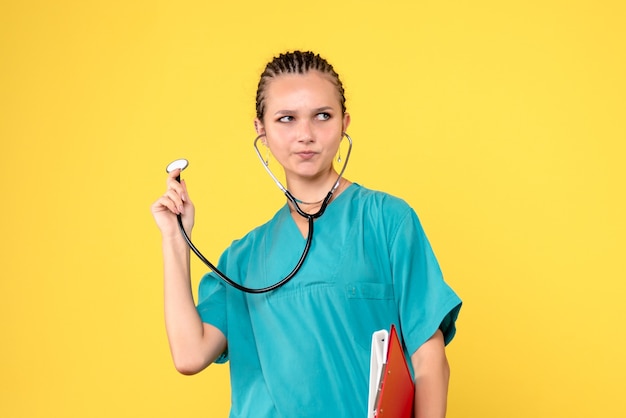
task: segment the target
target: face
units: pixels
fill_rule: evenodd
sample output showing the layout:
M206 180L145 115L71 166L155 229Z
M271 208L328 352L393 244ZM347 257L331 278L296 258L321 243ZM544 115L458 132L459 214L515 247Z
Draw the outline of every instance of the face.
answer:
M274 157L283 166L287 181L296 177L304 179L320 178L334 173L332 162L337 152L343 133L348 127L350 120L349 115L343 113L337 88L327 76L315 70L302 74L284 74L273 79L266 88L264 120L254 120L258 135L265 134L263 141L270 149Z

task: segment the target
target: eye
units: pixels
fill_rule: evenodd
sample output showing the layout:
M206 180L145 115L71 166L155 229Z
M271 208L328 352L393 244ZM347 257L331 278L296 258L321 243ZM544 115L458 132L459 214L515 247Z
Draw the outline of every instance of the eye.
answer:
M283 116L278 119L278 122L285 123L290 122L294 120L293 116L287 115L285 116Z
M325 112L321 112L316 115L316 118L319 120L329 120L331 117L330 113Z

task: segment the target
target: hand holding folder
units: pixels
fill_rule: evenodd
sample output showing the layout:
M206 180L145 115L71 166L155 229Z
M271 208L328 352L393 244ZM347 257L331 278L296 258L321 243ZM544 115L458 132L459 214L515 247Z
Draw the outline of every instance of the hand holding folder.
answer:
M372 337L371 363L370 370L370 389L368 403L368 418L411 418L413 411L413 404L415 392L414 384L395 326L391 325L389 334L386 330L376 331Z

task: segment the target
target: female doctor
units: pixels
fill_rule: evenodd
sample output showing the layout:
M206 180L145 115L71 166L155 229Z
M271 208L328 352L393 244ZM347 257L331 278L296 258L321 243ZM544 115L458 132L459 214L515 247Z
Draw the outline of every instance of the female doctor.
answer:
M259 139L283 170L287 188L303 212L316 214L331 189L336 186L324 214L314 220L314 236L309 254L295 277L282 287L264 294L246 294L221 282L213 272L206 273L200 284L197 305L193 298L190 277L190 249L178 230L177 215L181 215L184 228L190 235L194 222L194 207L185 181L178 182L179 169L168 174L166 192L150 207L162 236L166 330L175 367L182 374L196 374L215 362L230 362L232 403L230 417L366 417L371 333L395 324L411 364L416 385L414 417L423 418L445 417L449 372L444 346L453 338L461 301L445 281L415 212L402 200L382 192L370 190L339 175L334 163L342 140L350 125L350 116L346 111L343 85L330 63L314 53L296 51L279 55L267 64L257 87L255 128ZM285 277L299 260L309 228L309 220L298 213L293 201L288 200L269 221L234 242L222 255L217 267L238 283L254 288L266 287Z

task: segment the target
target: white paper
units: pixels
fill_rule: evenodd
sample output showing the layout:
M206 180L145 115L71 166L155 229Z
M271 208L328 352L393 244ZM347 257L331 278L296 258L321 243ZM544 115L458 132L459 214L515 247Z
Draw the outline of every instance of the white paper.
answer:
M380 330L374 332L372 336L371 352L370 371L368 406L368 418L373 418L375 417L374 413L375 403L379 386L381 374L387 358L388 342L388 338L389 334L387 330Z

